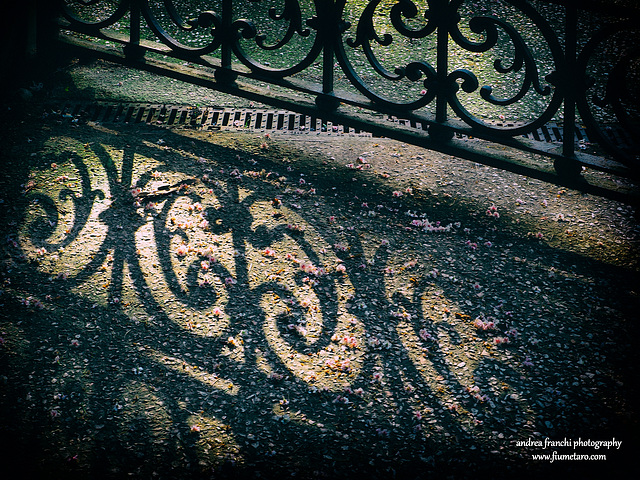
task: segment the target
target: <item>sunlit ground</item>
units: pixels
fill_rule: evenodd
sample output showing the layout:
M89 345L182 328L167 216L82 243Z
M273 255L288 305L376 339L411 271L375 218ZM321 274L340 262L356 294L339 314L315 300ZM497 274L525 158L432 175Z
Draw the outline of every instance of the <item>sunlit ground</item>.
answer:
M7 151L2 190L3 227L0 306L1 430L10 443L7 460L42 478L211 478L228 477L366 478L503 477L617 471L637 452L636 374L637 269L634 252L638 232L626 206L453 160L451 171L441 170L445 158L422 150L423 171L400 171L410 155L394 142L357 139L351 146L329 141L319 148L248 135L211 135L123 125L108 127L54 117L31 117ZM608 440L615 438L620 448L518 445L517 441ZM563 461L533 460L532 455L552 452L607 455L606 460Z

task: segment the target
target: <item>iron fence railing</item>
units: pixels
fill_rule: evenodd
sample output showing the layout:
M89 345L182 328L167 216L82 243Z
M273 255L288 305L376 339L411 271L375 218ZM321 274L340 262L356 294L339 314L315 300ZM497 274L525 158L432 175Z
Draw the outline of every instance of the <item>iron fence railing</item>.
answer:
M304 113L319 109L325 117L348 121L353 126L479 161L529 173L538 168L524 165L456 138L456 134L485 139L505 147L536 153L552 159L557 175L576 178L584 165L634 176L640 165L639 137L640 47L639 10L604 1L575 1L467 0L233 0L61 0L58 23L65 42L128 64ZM563 125L564 137L556 149L526 141L522 136L538 129L552 120ZM362 114L364 110L392 115L428 126L428 133L408 131ZM606 158L583 151L587 147L570 134L580 123L607 153ZM623 141L609 134L613 126L628 133ZM107 42L123 46L122 55L109 51Z

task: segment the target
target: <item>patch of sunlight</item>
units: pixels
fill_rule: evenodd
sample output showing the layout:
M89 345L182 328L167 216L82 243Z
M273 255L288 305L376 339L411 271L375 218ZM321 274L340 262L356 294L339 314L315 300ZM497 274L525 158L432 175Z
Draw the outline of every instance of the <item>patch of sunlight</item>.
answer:
M253 191L238 187L238 201L241 202L248 197L254 193Z
M171 438L172 420L171 415L163 400L155 394L150 387L143 383L133 382L126 386L118 403L122 408L117 425L119 430L118 439L130 449L134 451L144 449L145 458L155 458L159 461L171 445Z
M157 303L169 316L177 324L197 335L205 337L218 337L229 324L229 319L221 313L228 301L228 297L223 284L223 280L210 274L214 278L204 287L187 281L188 270L193 266L200 270L198 276L204 276L205 272L200 269L200 260L192 257L186 260L177 255L173 242L175 237L170 240L170 252L162 251L163 259L159 258L159 249L152 221L149 221L136 231L136 247L141 254L140 265L145 281ZM197 298L188 295L190 289L203 295ZM178 239L182 237L175 235Z
M17 324L20 319L12 318L5 322L0 322L0 347L3 352L11 352L11 354L7 355L3 353L5 359L10 360L22 360L22 358L33 352L29 340L24 329L17 325Z
M108 233L108 227L100 221L99 217L108 207L108 202L98 197L93 200L90 210L85 211L86 219L80 218L79 209L89 200L90 192L81 190L80 173L73 162L69 161L61 165L52 164L51 168L43 170L32 170L29 184L30 188L25 197L28 204L23 221L18 228L18 240L21 248L27 259L38 264L39 272L63 278L74 277L83 271L100 249Z
M236 463L240 460L238 456L241 452L240 446L234 436L230 426L213 417L207 416L203 414L194 414L189 416L186 420L192 435L197 435L197 439L195 445L197 452L197 457L200 464L209 466L224 462L229 456L233 456Z
M396 334L419 375L441 404L461 412L459 408L459 400L471 394L475 386L474 374L480 362L484 348L484 341L478 338L471 319L466 315L452 313L456 308L443 292L432 286L429 268L430 260L425 256L417 255L407 262L406 252L394 252L388 264L401 264L394 281L387 286L387 298L403 298L403 307L393 314L396 319ZM461 424L467 423L472 419L464 417L458 417ZM421 409L419 415L426 415Z
M236 337L230 336L227 341L227 345L224 346L221 351L221 355L225 356L239 364L244 364L245 362L244 343L241 335L237 335Z
M106 270L96 270L82 283L72 288L71 292L80 297L89 300L99 306L104 307L108 305L111 282L111 269L110 267Z
M222 225L222 220L208 217L216 216L206 212L214 212L220 208L220 204L216 196L208 195L199 202L195 202L187 196L178 197L167 209L167 219L163 234L169 235L172 269L176 274L183 287L188 287L185 283L187 272L192 266L199 267L198 280L207 284L215 280L222 282L220 275L227 277L236 277L236 269L232 233L228 232L216 235L211 233L211 228L216 229ZM214 275L213 272L225 272L219 274Z
M335 392L341 391L355 380L361 370L364 357L364 350L360 346L363 342L364 330L363 325L352 316L344 314L333 318L324 320L335 322L335 327L324 335L332 334L333 341L324 348L310 353L305 353L305 348L301 345L304 334L303 327L298 328L292 323L283 326L283 320L287 321L287 305L272 292L262 295L261 307L265 312L265 319L263 329L266 338L272 351L277 354L280 360L292 374L309 384L318 388L325 388ZM339 344L343 338L355 339L349 346Z
M271 378L274 373L273 367L272 366L264 354L259 348L255 348L254 353L255 365L258 370L265 374L266 377Z
M182 359L175 357L169 356L159 351L148 349L143 353L152 360L179 374L188 376L195 380L218 390L226 394L236 396L239 392L239 386L229 380L221 378L216 373L211 373L202 369L196 365L189 364Z
M117 130L106 127L102 124L90 121L86 123L95 130L100 132L103 133L115 136L117 136L121 134L121 132L117 131Z
M481 429L482 421L477 420L479 415L494 415L507 413L516 416L524 422L533 418L534 413L527 401L513 386L498 379L485 379L485 362L508 362L509 356L495 352L496 348L478 335L477 320L459 311L465 311L452 302L438 289L425 285L426 277L413 282L409 281L400 289L405 298L415 301L410 315L399 317L396 329L397 335L421 379L434 397L414 398L412 402L427 429L423 434L428 435L433 424L440 423L433 414L433 407L439 405L451 411L460 427L466 431ZM413 391L414 385L405 385L406 391ZM418 275L407 270L404 275Z
M275 420L294 423L302 426L316 430L324 430L325 425L308 418L306 415L299 410L295 411L292 411L287 408L288 400L284 398L277 403L273 404L272 410Z
M249 282L253 290L268 283L270 288L261 297L260 307L265 314L263 330L270 346L291 373L308 383L320 388L325 387L333 391L340 391L355 379L362 367L364 352L364 324L348 313L347 301L354 288L348 276L335 273L335 266L340 262L333 252L333 247L310 225L297 213L283 206L279 211L290 225L301 227L287 235L283 235L266 249L257 249L246 243L246 259L249 266ZM252 230L282 230L283 224L274 221L270 214L272 207L268 201L252 203L250 210L253 219ZM323 349L317 346L321 339L328 343Z
M474 385L473 372L478 363L473 361L462 352L462 358L466 359L461 361L461 357L455 357L457 363L453 364L449 355L451 343L443 338L439 338L441 348L436 347L440 352L445 351L445 355L436 354L439 359L444 358L447 367L434 364L430 357L429 349L422 346L419 337L408 322L402 320L397 327L397 332L408 355L417 370L421 375L424 381L444 405L453 405L457 403L457 396L461 389L468 388ZM451 377L456 381L451 385Z

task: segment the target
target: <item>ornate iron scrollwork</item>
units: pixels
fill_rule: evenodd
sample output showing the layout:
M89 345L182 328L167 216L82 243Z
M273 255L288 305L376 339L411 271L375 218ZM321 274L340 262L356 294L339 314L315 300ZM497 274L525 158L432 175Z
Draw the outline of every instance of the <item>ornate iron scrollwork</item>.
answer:
M126 15L130 8L130 0L118 0L116 8L112 12L110 8L99 8L105 3L104 0L67 0L62 3L62 13L67 20L71 23L71 27L83 31L95 31L112 26ZM92 18L86 16L81 16L89 11Z
M145 19L147 24L154 34L156 38L160 40L172 50L193 57L197 57L210 54L218 49L221 45L224 39L222 24L222 20L220 14L214 11L202 11L193 16L193 18L186 20L180 14L174 4L173 0L163 0L163 4L167 12L172 25L176 27L182 32L195 32L199 27L206 28L211 28L209 32L211 39L206 45L197 47L190 47L174 37L164 28L162 24L156 16L148 1L141 2L141 12Z
M640 98L638 92L638 76L640 76L640 49L637 42L640 36L640 29L635 21L627 21L609 25L596 33L583 48L578 57L577 64L577 73L581 79L581 88L577 106L581 117L598 143L611 152L619 155L630 164L637 163L640 158ZM597 55L599 48L609 48L618 54L615 63L611 66L607 77L598 81L589 72L589 64ZM611 117L623 126L628 135L627 142L621 146L612 136L607 124L613 123ZM609 116L610 120L604 124L597 117Z
M505 98L496 98L492 85L481 85L474 71L460 68L450 72L443 72L444 85L439 78L436 67L424 60L417 59L404 66L398 66L392 71L384 67L372 50L372 42L385 47L392 47L393 37L389 32L381 35L375 30L373 18L381 0L372 0L365 8L358 21L355 38L347 37L346 44L352 48L362 48L366 58L375 71L386 80L397 81L404 79L415 82L425 76L422 98L401 104L373 92L355 72L344 50L340 51L343 68L353 84L370 99L385 106L400 107L404 109L416 110L430 103L439 95L443 95L458 117L474 128L504 132L505 128L498 128L480 120L460 103L457 93L461 89L468 94L479 90L479 96L486 102L496 107L512 105L521 100L531 91L543 97L552 96L553 100L535 122L512 129L511 134L520 134L540 126L548 121L557 111L561 103L561 99L550 85L542 85L536 60L531 48L516 28L505 20L488 15L473 16L468 21L469 31L484 37L481 41L474 41L466 37L460 27L462 16L459 11L464 2L460 0L453 2L430 0L423 16L427 23L418 29L412 29L402 20L417 18L419 11L414 1L400 0L390 9L390 20L398 35L413 39L422 39L434 34L438 29L442 29L459 47L470 52L481 53L490 51L498 44L499 29L506 34L514 49L514 57L508 62L503 58L496 59L493 64L495 72L502 74L524 71L524 77L515 93ZM527 1L509 1L508 3L521 10L542 33L552 52L556 64L562 60L562 50L550 26ZM437 56L447 55L448 45L437 45Z
M393 44L393 35L386 33L381 36L376 31L373 18L381 0L374 0L369 2L358 20L355 38L350 37L346 39L346 44L353 49L361 47L368 62L378 74L386 80L397 81L405 79L415 82L425 76L424 85L426 91L419 99L399 105L395 102L373 92L359 76L349 59L343 45L337 50L338 58L343 70L354 86L374 102L384 105L416 110L430 103L438 95L434 87L436 78L436 70L429 62L422 60L413 61L404 66L396 66L393 72L384 67L374 52L371 43L373 41L382 46L387 47ZM413 18L417 15L418 10L414 3L409 0L401 0L391 8L390 14L391 22L395 28L400 34L412 39L423 38L435 31L435 25L428 24L419 30L413 30L407 27L401 17Z
M311 29L304 25L300 4L299 0L283 0L284 5L280 14L277 7L271 6L268 10L268 18L275 22L285 22L287 26L281 37L268 44L268 35L258 25L258 21L251 19L239 19L234 21L233 26L234 30L239 33L233 43L233 50L238 60L248 67L251 71L268 77L283 78L290 76L302 71L311 65L317 58L322 50L322 45L317 34L307 53L299 52L303 57L282 68L276 68L252 56L241 44L240 39L253 39L255 45L261 50L267 52L275 52L288 46L296 36L300 38L307 38L311 36ZM251 3L263 3L263 0L247 0Z
M480 97L490 104L498 107L512 105L521 100L532 90L542 97L552 96L550 102L534 121L518 127L494 127L481 121L460 104L456 95L450 97L450 105L458 116L471 126L489 131L508 131L513 135L522 134L536 129L548 122L557 112L562 102L560 92L548 85L543 86L540 79L538 64L532 49L522 35L515 27L506 21L492 16L485 15L473 17L469 21L469 27L472 32L485 35L483 42L474 42L467 39L461 31L458 24L452 25L451 38L461 47L468 51L480 53L487 52L494 48L498 41L500 29L506 34L514 49L514 56L507 65L503 58L497 58L492 65L498 74L506 74L524 70L524 77L513 95L505 98L497 98L494 94L494 88L489 85L482 86L479 91ZM559 70L562 59L562 49L550 25L527 1L508 1L528 18L532 20L534 25L543 36L552 55L555 71ZM476 76L471 72L461 72L459 77L471 82L469 75Z
M614 120L637 138L638 112L632 105L638 94L629 93L628 70L638 69L638 48L629 48L609 62L612 66L597 79L604 90L596 94L588 84L589 70L598 49L623 31L638 31L628 12L623 11L611 22L599 22L589 40L578 42L578 10L563 4L522 0L499 0L471 2L466 0L371 0L364 2L341 0L247 0L243 2L219 1L214 5L196 0L178 3L172 0L124 0L109 3L110 9L99 9L100 0L65 0L64 5L65 28L106 39L106 30L117 26L131 11L131 37L124 47L134 54L148 50L138 33L142 27L151 31L152 38L166 44L172 56L215 68L217 81L222 84L234 81L239 74L316 95L316 103L331 111L343 102L384 113L417 117L433 131L464 132L512 144L513 137L535 131L551 120L564 123L565 132L574 130L576 106L582 120L617 160L631 167L638 163L637 145L616 145L599 125ZM573 161L580 147L569 133L564 140L562 156ZM611 118L602 119L593 111L611 107ZM302 74L306 86L289 81ZM94 14L81 16L83 9L91 10ZM515 122L496 121L511 116ZM619 92L628 92L623 100Z

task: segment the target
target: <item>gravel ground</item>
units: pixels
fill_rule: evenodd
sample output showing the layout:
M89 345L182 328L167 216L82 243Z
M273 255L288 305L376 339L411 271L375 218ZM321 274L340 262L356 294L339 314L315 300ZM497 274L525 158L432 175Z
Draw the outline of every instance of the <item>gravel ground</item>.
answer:
M3 105L3 143L0 350L0 432L11 445L3 450L6 462L37 478L501 478L528 477L599 478L625 471L638 446L637 373L638 227L632 207L384 139L343 136L213 133L145 126L100 124L54 114L35 99L29 106ZM606 455L606 460L533 459L555 451L559 455ZM577 444L616 439L613 445ZM56 85L49 94L74 90ZM587 171L615 184L618 180Z

